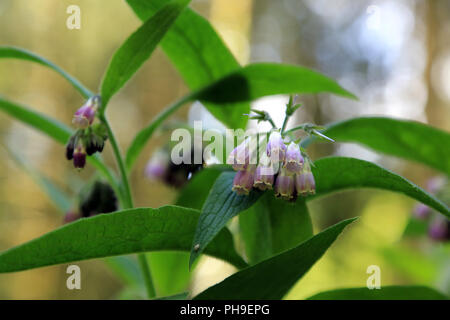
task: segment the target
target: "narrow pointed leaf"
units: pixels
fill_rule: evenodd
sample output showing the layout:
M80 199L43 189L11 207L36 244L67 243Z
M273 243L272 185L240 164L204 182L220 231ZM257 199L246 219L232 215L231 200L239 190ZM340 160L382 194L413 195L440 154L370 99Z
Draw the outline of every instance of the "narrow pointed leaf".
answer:
M330 157L320 159L314 162L316 168L312 168L316 183L317 188L315 196L309 197L306 199L313 199L330 193L348 189L367 188L374 188L387 190L402 193L433 208L450 218L450 210L445 204L416 185L401 176L370 162L358 159L343 157Z
M5 58L9 58L25 60L37 63L50 68L57 72L67 80L86 98L93 96L93 93L88 89L82 85L79 81L59 67L53 63L46 59L36 54L21 48L12 47L8 46L0 46L0 59Z
M325 230L294 248L280 254L236 273L217 284L205 290L194 298L196 300L225 299L232 300L275 300L282 299L294 285L322 256L325 252L333 243L346 226L355 220L355 217L341 222Z
M145 208L126 210L114 213L100 215L90 218L82 219L62 227L24 244L8 250L0 254L0 273L19 271L51 265L96 258L151 251L165 251L169 250L188 251L199 215L198 211L174 206L166 206L158 209ZM205 253L227 261L240 268L244 267L246 264L234 249L231 235L228 230L223 230L211 244Z
M201 211L201 214L196 229L194 238L192 244L190 260L190 267L195 260L205 249L218 232L223 228L230 219L253 205L263 193L255 190L251 192L248 196L242 195L238 195L231 190L232 182L236 172L224 172L217 178Z
M319 293L307 299L310 300L448 300L448 297L432 288L421 286L382 286L381 289L373 289L371 290L366 287L358 288L354 288L338 289Z
M189 88L192 90L196 90L205 86L239 68L240 66L230 51L225 45L222 40L208 21L191 9L188 8L182 12L177 20L161 42L161 47L177 69ZM220 121L232 128L244 128L248 119L241 115L248 112L250 108L249 103L236 103L233 107L226 110L205 103L206 108ZM142 21L145 21L152 16L165 4L170 0L154 0L150 1L140 0L127 0L128 4Z
M134 74L139 68L150 56L158 44L173 24L179 15L191 0L173 0L160 9L157 13L146 21L138 30L133 33L117 51L114 55L107 70L101 87L101 91L103 106L104 109L111 98Z
M450 133L441 130L419 122L400 120L382 117L364 117L362 118L356 118L336 123L329 126L323 133L339 142L353 142L358 143L380 152L418 162L427 165L450 176L450 137Z

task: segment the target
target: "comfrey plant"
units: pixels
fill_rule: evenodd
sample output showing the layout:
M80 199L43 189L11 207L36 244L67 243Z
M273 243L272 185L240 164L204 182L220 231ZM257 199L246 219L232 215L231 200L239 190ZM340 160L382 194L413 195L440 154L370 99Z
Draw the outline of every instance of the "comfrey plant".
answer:
M190 293L177 296L186 299L281 299L327 251L342 231L357 218L344 220L314 235L308 204L310 200L351 189L374 188L400 193L428 206L445 221L450 217L450 209L441 200L399 175L376 164L356 158L330 156L312 161L308 155L309 147L320 141L354 142L378 152L414 161L433 168L446 176L450 175L450 133L420 123L382 117L353 118L321 127L306 123L287 130L287 121L300 106L292 97L287 105L282 128L277 128L267 112L250 109L250 102L264 96L306 94L333 94L352 99L354 95L325 75L300 66L270 63L260 63L240 66L208 21L189 8L189 0L126 0L143 23L118 49L112 58L97 94L86 88L82 83L53 63L29 51L14 47L0 47L0 59L13 58L40 64L57 72L82 95L84 105L74 113L71 127L34 110L0 97L0 110L60 143L66 154L78 171L89 164L97 171L79 192L67 193L57 187L14 151L5 147L9 153L38 183L65 216L65 225L38 238L0 253L0 274L89 259L109 257L107 263L123 279L126 292L149 298L183 293L189 290L190 275L202 253L225 261L236 267L236 273L198 294ZM251 135L240 144L223 153L223 144L213 148L195 145L200 141L222 141L222 136L212 131L190 140L180 161L163 146L142 171L152 179L160 179L178 188L175 204L156 208L135 206L129 177L149 139L174 112L186 104L200 100L209 112L229 129L245 129L249 119L270 122L274 128L268 133ZM167 107L138 132L123 154L106 115L114 96L150 57L159 44L191 91ZM403 296L446 298L431 288L409 286L367 291L365 280L358 289L324 292L327 299L364 295L366 299L391 297L393 292ZM149 256L146 252L181 251L190 253L189 262L179 255ZM103 152L113 152L117 168L112 168L103 161ZM239 228L227 228L228 222L237 215ZM302 139L297 139L296 130L306 133ZM169 269L171 273L169 282L162 271ZM135 269L141 269L142 276L136 276ZM150 269L148 259L158 268ZM223 165L202 166L211 162ZM125 118L127 106L122 106ZM69 106L73 111L79 106ZM218 161L210 161L213 155Z

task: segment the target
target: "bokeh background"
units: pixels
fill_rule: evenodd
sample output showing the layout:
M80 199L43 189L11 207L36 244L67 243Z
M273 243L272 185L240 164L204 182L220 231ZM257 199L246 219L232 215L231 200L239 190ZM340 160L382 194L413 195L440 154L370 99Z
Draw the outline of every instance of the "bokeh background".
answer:
M359 102L328 95L301 96L304 106L291 125L298 121L322 124L363 115L384 115L421 121L444 130L450 131L450 2L445 0L358 0L193 0L191 6L210 21L241 64L266 61L304 65L320 71L332 77L359 97ZM450 294L450 250L448 245L431 241L424 235L411 241L402 237L415 202L399 194L372 190L354 190L316 200L310 206L314 227L318 231L346 217L361 216L359 222L350 228L288 295L290 299L304 298L320 291L334 288L366 285L368 265L379 265L381 269L381 284L426 284ZM79 79L91 89L96 90L112 54L141 23L123 0L0 0L0 44L23 47L46 57ZM0 251L27 241L61 226L63 214L45 195L24 167L41 173L69 194L75 195L93 173L92 167L78 173L64 157L64 147L0 112ZM110 103L108 115L124 150L139 128L143 127L164 107L187 92L187 87L159 48L138 73ZM66 287L66 265L49 267L17 273L0 275L0 299L107 299L140 297L142 289L127 288L104 260L79 262L82 272L82 291L69 291ZM0 95L45 113L69 125L74 111L84 102L80 95L56 73L38 65L18 60L0 60ZM421 186L438 173L420 165L377 154L353 144L321 145L313 148L314 157L332 154L349 156L373 161L404 176ZM154 207L175 202L178 191L161 183L148 182L143 175L145 165L152 152L167 141L167 133L159 132L148 144L132 175L133 194L137 205ZM170 268L174 256L160 253L149 257L153 270L160 279L157 285L160 293L174 293L185 288L187 274L175 278ZM230 265L204 257L188 285L194 293L234 272ZM254 101L254 107L268 110L280 126L282 119L281 106L287 102L287 96L275 96ZM68 30L66 7L75 3L81 7L81 30ZM183 121L209 117L197 104L194 108L185 107L172 118ZM115 166L109 145L103 156L111 166Z

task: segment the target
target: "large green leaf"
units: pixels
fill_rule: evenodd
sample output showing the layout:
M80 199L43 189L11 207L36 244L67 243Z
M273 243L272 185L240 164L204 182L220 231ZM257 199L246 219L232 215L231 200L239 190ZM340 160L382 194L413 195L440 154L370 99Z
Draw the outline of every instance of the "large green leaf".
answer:
M31 52L24 49L14 47L4 46L0 46L0 58L9 58L20 59L29 61L37 63L50 68L57 72L67 80L86 98L93 96L93 93L82 85L79 81L59 67L53 63L44 58L39 56L36 54Z
M175 206L165 206L158 209L145 208L126 210L114 213L100 215L90 218L82 219L62 227L24 244L8 250L0 254L0 273L19 271L34 268L88 259L128 254L138 252L170 250L187 251L191 242L199 215L198 211ZM211 255L225 260L240 268L246 265L234 249L231 234L225 229L214 240L205 252Z
M209 243L215 236L226 224L230 219L253 205L263 193L255 190L251 192L248 196L242 195L238 195L231 190L232 182L236 172L224 172L216 180L202 209L192 244L190 260L190 267L195 260L207 247Z
M330 193L346 189L371 188L383 189L392 191L402 193L425 204L447 216L450 217L450 210L446 205L416 185L401 176L370 162L353 158L341 157L330 157L317 160L313 169L313 173L316 181L316 195L306 199L312 199Z
M374 150L387 154L419 162L425 164L450 176L450 137L450 133L435 128L418 122L379 117L362 117L331 124L323 133L339 142L355 142L366 146Z
M448 300L448 297L437 291L431 288L423 286L382 286L381 289L373 289L371 290L366 287L360 288L350 288L333 290L319 293L307 299L310 300Z
M259 262L273 255L291 248L309 238L313 235L312 223L305 202L301 201L294 203L287 202L280 199L275 198L272 192L266 192L264 196L254 205L239 215L239 223L242 236L245 244L246 254L249 260L253 264Z
M189 8L182 13L161 42L162 48L180 73L188 86L192 90L196 90L205 86L235 70L241 67L208 21ZM234 105L232 109L224 110L206 103L206 106L213 115L229 127L236 128L240 127L244 128L248 119L247 117L242 117L242 114L248 113L250 108L248 103L238 103ZM154 0L150 1L142 0L126 0L141 20L145 21L161 8L169 0Z
M322 256L325 252L333 243L346 226L355 220L355 217L341 222L325 230L294 248L280 254L234 274L223 281L207 289L193 299L224 299L235 300L246 299L251 300L270 299L277 300L283 298L292 287Z
M326 92L348 97L353 98L353 95L341 87L333 80L315 71L299 66L269 63L259 63L257 64L251 64L238 70L203 88L189 94L162 111L151 123L137 134L127 151L126 158L127 169L131 169L132 166L147 142L161 123L187 102L193 100L199 100L206 101L218 108L222 108L227 115L233 111L234 107L234 103L253 100L264 96L280 94L305 93L311 93ZM249 118L243 113L239 115L243 118Z
M0 109L11 116L20 121L45 134L61 144L66 144L73 132L71 129L62 123L43 114L32 110L24 106L11 102L0 97ZM117 193L119 194L117 187L117 179L108 169L103 162L100 156L96 155L88 157L88 160L110 183ZM65 159L63 155L61 159Z
M173 0L160 9L157 13L146 21L138 30L133 33L117 51L113 56L102 83L101 92L103 103L103 107L106 107L110 99L133 75L139 68L150 56L158 44L173 24L179 15L191 0Z

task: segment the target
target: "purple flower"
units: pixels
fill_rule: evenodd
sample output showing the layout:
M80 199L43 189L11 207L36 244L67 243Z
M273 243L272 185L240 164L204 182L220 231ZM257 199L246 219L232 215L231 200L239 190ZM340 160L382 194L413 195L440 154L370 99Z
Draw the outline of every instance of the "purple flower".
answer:
M84 147L80 143L76 148L73 154L73 163L75 168L80 168L78 169L84 168L84 167L86 163L86 153Z
M96 112L100 103L100 97L98 96L94 96L89 99L83 106L76 111L71 122L78 128L84 129L90 126L93 122L95 118Z
M424 220L429 217L429 216L431 212L430 208L424 204L420 203L415 206L413 214L415 215L413 216L420 220Z
M449 221L445 219L439 217L430 223L428 231L430 238L436 241L443 241L448 239L450 235L449 232Z
M236 173L233 181L233 185L232 190L236 192L239 195L248 195L251 190L253 186L254 180L254 169L251 165L245 170L241 170Z
M304 163L304 160L301 154L299 146L293 142L291 142L288 147L286 153L285 166L288 172L292 174L298 174L300 173Z
M316 185L315 184L315 180L310 168L310 166L308 162L306 162L301 172L295 176L295 186L298 194L305 196L309 194L315 194Z
M230 154L227 160L227 164L231 164L234 170L238 171L243 170L245 170L248 165L250 161L250 153L248 139L246 139L246 140L237 146Z
M272 187L274 180L274 172L272 167L264 166L258 166L256 169L255 173L253 186L263 191L268 189L272 189Z
M168 171L169 163L169 159L168 154L162 151L157 151L151 158L148 163L145 169L145 176L153 180L157 180L161 179L165 177Z
M275 183L275 196L280 197L286 200L291 200L294 196L294 176L287 173L285 169L282 169L280 174L278 176Z
M283 162L285 160L286 152L286 146L283 141L283 139L279 131L274 131L270 134L266 149L267 154L271 159L273 163Z

